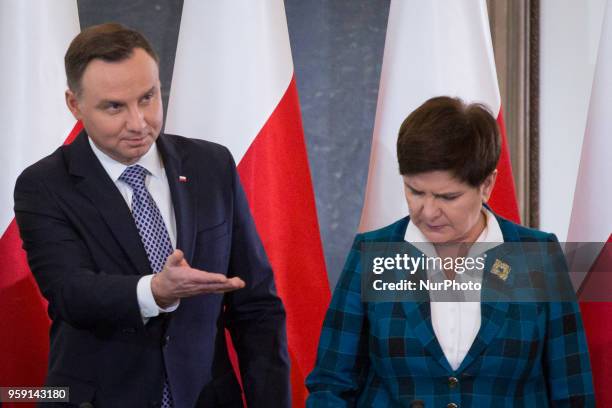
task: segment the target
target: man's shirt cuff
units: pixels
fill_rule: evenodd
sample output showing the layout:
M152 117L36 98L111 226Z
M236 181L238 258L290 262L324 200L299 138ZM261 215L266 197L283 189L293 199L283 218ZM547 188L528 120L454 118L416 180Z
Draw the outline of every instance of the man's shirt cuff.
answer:
M149 318L157 316L161 313L167 313L175 311L179 307L180 300L166 308L159 307L155 301L151 287L151 282L154 275L150 274L151 275L146 275L139 279L137 286L137 297L140 310L145 325Z

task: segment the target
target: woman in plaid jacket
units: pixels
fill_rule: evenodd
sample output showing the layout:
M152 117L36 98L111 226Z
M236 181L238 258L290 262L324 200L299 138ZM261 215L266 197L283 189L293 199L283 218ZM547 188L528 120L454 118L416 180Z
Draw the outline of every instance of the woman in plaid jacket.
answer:
M409 242L427 256L442 256L449 243L487 243L489 247L514 242L558 245L555 235L523 227L495 215L486 204L494 185L501 146L497 122L486 108L477 104L466 105L459 99L439 97L428 100L407 118L400 128L398 142L398 159L410 215L382 229L357 235L336 288L323 325L316 365L306 382L309 392L308 407L590 407L595 406L588 350L579 309L575 301L512 302L508 301L437 302L423 301L367 302L362 298L362 252L365 244L380 242ZM513 270L502 260L491 269L489 263L480 271L483 287L496 285L503 288ZM457 280L454 270L439 270L443 279ZM563 261L549 268L564 278ZM432 278L436 272L427 271L427 277Z

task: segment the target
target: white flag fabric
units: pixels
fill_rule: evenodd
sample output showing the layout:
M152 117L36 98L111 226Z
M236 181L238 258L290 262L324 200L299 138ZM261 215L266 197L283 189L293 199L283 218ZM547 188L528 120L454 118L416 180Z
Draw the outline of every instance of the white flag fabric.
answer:
M398 171L396 145L399 127L408 114L430 98L442 95L462 98L466 102L477 102L486 105L497 118L503 133L503 123L501 119L501 106L486 5L485 0L391 0L374 130L366 194L359 231L367 231L383 227L407 215L408 211L403 192L403 183ZM496 190L504 192L504 200L499 200L500 208L493 205L494 209L509 218L518 219L511 173L504 141Z
M0 54L3 62L0 66L0 88L5 96L0 100L0 121L3 127L3 136L0 142L0 161L3 167L3 176L0 188L0 227L4 232L13 218L13 189L16 178L24 168L50 153L62 144L76 122L64 103L64 93L66 86L63 57L71 40L80 32L76 0L49 1L45 0L1 0L0 5Z
M70 41L80 31L76 0L44 0L0 0L0 7L0 88L4 92L0 103L0 123L4 132L0 141L0 161L3 167L3 175L0 185L0 227L2 231L0 242L0 340L0 384L4 386L38 386L43 384L47 368L49 319L47 315L46 301L42 298L28 266L14 218L13 207L13 191L17 176L28 166L49 154L63 143L78 128L64 101L66 86L63 58Z
M602 28L597 61L590 100L586 129L583 143L568 235L568 242L606 242L612 232L612 183L610 179L612 175L612 116L610 112L612 105L612 11L610 2L608 2Z
M293 76L293 68L284 6L277 1L264 1L240 0L234 1L186 0L184 4L176 55L165 131L188 137L201 138L223 144L231 150L236 163L240 161L286 91Z
M602 27L598 54L591 94L586 128L582 148L568 236L568 247L585 247L590 249L577 253L586 256L567 257L571 270L579 277L581 308L590 354L597 405L604 407L612 406L612 389L609 385L612 378L612 313L612 186L610 179L612 172L612 117L609 112L612 107L612 3L608 0Z

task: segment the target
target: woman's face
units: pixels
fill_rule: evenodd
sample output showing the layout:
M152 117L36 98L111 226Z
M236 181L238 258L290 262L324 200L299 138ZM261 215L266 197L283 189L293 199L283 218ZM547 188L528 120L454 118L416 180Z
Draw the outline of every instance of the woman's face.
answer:
M496 169L480 186L474 187L455 178L450 171L435 171L403 176L405 193L410 213L410 219L431 243L474 242L478 237L484 225L481 213L483 203L488 200L494 184L497 173Z

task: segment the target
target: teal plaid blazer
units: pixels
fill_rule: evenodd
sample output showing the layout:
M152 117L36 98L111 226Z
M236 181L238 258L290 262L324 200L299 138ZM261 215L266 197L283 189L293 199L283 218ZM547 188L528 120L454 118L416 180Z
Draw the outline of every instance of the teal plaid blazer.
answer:
M456 371L452 370L434 334L428 302L363 303L361 299L361 244L365 242L402 242L409 221L407 217L382 229L357 235L334 293L325 318L320 339L316 365L305 382L310 393L307 407L524 407L595 407L590 364L586 340L578 305L574 302L521 303L497 302L481 302L481 327L467 355ZM498 217L505 242L557 242L555 235L527 228Z

